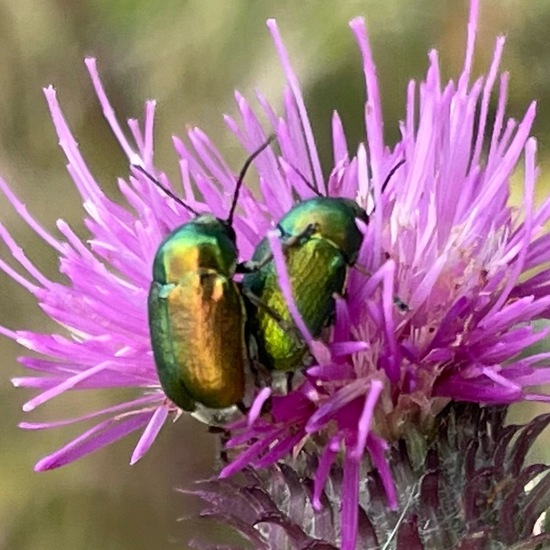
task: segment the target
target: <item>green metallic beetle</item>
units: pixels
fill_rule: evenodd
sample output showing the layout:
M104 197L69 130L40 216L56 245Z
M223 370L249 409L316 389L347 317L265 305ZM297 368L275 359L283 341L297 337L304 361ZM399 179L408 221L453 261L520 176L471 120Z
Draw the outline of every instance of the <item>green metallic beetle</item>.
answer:
M299 203L276 224L281 234L287 269L296 305L307 327L314 338L319 337L324 327L330 323L335 308L334 294L344 294L348 269L355 265L363 240L363 234L357 226L356 219L369 224L369 214L351 199L319 196ZM257 271L244 276L243 287L256 296L267 307L248 312L248 321L255 336L259 361L272 371L295 371L304 365L307 347L297 330L287 330L266 308L275 311L285 323L295 328L279 284L274 261L265 261L271 254L268 241L264 237L255 250L252 260L265 265ZM393 167L382 187L383 191L392 175L402 163Z
M245 335L245 307L240 287L232 278L242 264L237 264L238 252L232 222L240 188L250 163L272 142L273 136L250 156L241 170L227 221L208 214L196 214L195 218L176 229L166 237L157 250L153 265L153 276L148 299L149 326L154 357L160 383L166 395L180 408L187 411L193 411L201 406L211 409L223 409L236 405L241 408L245 390L246 371L248 364L248 350ZM188 206L143 169L137 168L166 193L189 210Z

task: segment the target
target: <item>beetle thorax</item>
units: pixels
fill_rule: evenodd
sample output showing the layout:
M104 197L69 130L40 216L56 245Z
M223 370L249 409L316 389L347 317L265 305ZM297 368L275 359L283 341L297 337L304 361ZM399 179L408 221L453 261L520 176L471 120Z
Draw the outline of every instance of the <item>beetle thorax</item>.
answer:
M237 251L232 230L225 222L210 215L202 215L179 227L167 236L159 248L155 257L153 272L154 280L163 284L172 282L177 283L185 274L204 269L213 271L219 274L231 277L234 273L237 261Z
M348 263L352 264L356 261L363 239L363 235L359 230L356 223L357 214L362 211L358 205L349 199L318 197L303 202L299 204L281 220L280 225L287 234L296 235L305 231L308 226L315 226L310 238L320 238L329 242L342 253ZM351 208L349 203L353 203L355 207Z

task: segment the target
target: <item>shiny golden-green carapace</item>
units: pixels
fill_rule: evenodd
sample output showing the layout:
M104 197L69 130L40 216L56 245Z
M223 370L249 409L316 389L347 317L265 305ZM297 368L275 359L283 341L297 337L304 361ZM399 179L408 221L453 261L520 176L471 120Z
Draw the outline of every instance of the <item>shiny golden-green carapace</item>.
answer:
M341 294L344 290L348 267L355 263L364 237L356 225L356 218L369 222L366 213L352 200L340 198L318 197L303 202L297 205L281 219L278 225L281 231L287 268L292 287L292 293L301 316L314 337L318 337L324 327L329 323L334 310L334 293ZM248 315L253 333L257 341L259 360L270 369L281 370L294 370L302 366L307 349L296 330L288 330L275 317L272 312L276 312L289 326L294 326L279 285L274 262L270 261L258 271L245 276L243 286L258 298L265 307L259 307ZM253 260L259 262L269 254L267 239L263 239L255 250Z
M236 269L237 255L234 230L227 223L211 215L201 215L172 232L163 242L156 253L153 269L153 281L150 288L148 303L150 332L155 361L161 385L167 396L180 408L190 411L195 410L197 402L209 408L218 409L225 408L240 402L245 392L245 370L248 359L244 330L245 316L243 300L238 286L232 279Z

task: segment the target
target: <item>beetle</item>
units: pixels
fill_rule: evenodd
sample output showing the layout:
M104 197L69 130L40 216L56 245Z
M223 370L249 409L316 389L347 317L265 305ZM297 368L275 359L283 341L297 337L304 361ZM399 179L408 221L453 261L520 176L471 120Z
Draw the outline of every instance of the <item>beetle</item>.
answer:
M227 219L221 219L209 214L198 214L141 167L136 167L167 194L194 214L195 218L172 231L160 244L153 260L153 277L148 294L148 316L151 341L156 368L161 386L167 397L183 410L192 412L198 408L223 409L236 405L242 409L248 360L248 350L245 335L246 312L240 285L232 279L237 271L251 269L249 264L239 264L235 232L232 225L240 189L247 171L253 160L274 141L273 135L247 159L239 175Z
M281 237L288 273L297 307L307 327L314 338L319 337L324 327L329 324L335 309L334 294L344 294L348 269L355 266L364 237L357 225L356 220L369 224L369 215L357 202L346 198L318 196L299 203L280 219L277 225ZM270 258L271 253L268 241L264 238L255 249L252 259L264 266L243 278L243 287L254 295L266 306L249 312L248 319L256 339L258 357L260 362L272 371L295 371L304 365L307 347L297 330L287 330L266 308L273 309L285 323L295 328L279 284L274 261ZM401 161L391 170L382 186L383 192L394 172L405 162ZM300 173L306 183L311 186Z

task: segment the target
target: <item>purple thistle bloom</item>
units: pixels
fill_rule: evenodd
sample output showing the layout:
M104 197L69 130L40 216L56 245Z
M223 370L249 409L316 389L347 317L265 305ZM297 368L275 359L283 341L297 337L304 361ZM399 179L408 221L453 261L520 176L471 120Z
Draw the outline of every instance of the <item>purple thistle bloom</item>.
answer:
M464 68L457 81L441 85L437 52L431 51L426 81L408 86L405 120L401 124L401 141L391 149L384 142L381 100L364 22L360 17L350 23L362 54L367 93L365 112L366 144L349 152L339 115L332 119L334 167L325 182L302 95L274 21L268 22L287 80L283 115L279 117L259 92L256 98L271 127L264 129L246 99L235 94L242 120L224 119L249 155L274 131L281 155L269 149L253 161L259 176L261 199L244 188L234 224L242 260L248 260L261 237L268 234L281 287L292 315L316 362L286 396L266 388L259 392L247 418L232 425L228 446L232 460L220 473L223 479L249 466L259 470L313 451L316 461L310 502L319 514L332 468L342 466L340 531L334 536L343 550L355 549L360 525L361 482L367 462L377 471L391 511L401 507L406 496L397 490L391 462L391 446L417 432L428 433L435 427L437 415L454 400L502 406L521 401L550 401L550 395L530 389L550 381L550 352L523 357L524 350L547 337L550 329L535 329L533 321L548 317L550 310L546 262L550 261L550 235L542 230L550 218L550 197L535 209L536 141L529 135L536 112L532 103L519 123L505 117L508 74L498 74L504 39L498 38L488 76L470 82L479 2L472 0ZM189 220L189 214L135 169L118 184L128 206L121 206L105 196L86 165L60 109L54 89L44 90L70 175L82 196L90 239L83 243L63 221L58 222L59 239L44 231L1 179L0 185L8 200L34 231L60 255L60 269L70 283L51 282L36 269L3 226L0 235L25 273L0 260L0 267L35 296L45 313L69 331L62 334L41 334L0 328L0 332L39 355L20 359L24 367L41 374L13 379L16 386L36 388L41 392L23 406L27 412L70 389L136 388L137 398L79 418L53 423L21 423L25 429L46 429L86 420L100 420L94 427L36 464L36 471L57 468L138 430L142 432L131 459L132 464L145 455L165 421L180 411L162 394L153 360L147 318L147 300L153 257L160 242L170 231ZM275 223L294 206L296 195L304 199L314 196L302 176L328 195L354 198L372 214L357 263L363 269L350 269L345 298L337 298L335 322L328 339L314 342L295 304ZM189 145L174 137L180 167L183 199L195 210L226 217L237 178L205 133L195 128L188 132ZM175 189L153 163L154 102L147 102L143 126L129 120L134 146L127 140L101 85L94 60L86 60L104 114L132 166L139 165ZM522 212L509 207L510 177L522 157L525 168ZM498 78L498 107L487 142L489 104ZM402 161L383 192L384 179ZM407 311L395 305L395 295L408 305ZM194 198L193 185L199 189L204 201ZM261 411L268 398L271 403L269 414Z
M407 438L413 429L430 433L438 413L453 400L498 405L527 400L550 401L550 395L533 391L529 387L550 382L549 353L523 357L518 354L548 336L549 329L536 329L531 322L548 316L550 301L546 280L550 272L542 267L550 259L549 236L542 231L550 216L550 198L537 209L533 205L536 141L528 136L535 116L533 103L519 123L504 116L508 75L501 75L497 111L486 152L483 156L489 102L497 76L504 40L498 37L488 77L470 83L477 19L477 2L472 2L465 65L457 83L440 84L437 52L432 51L425 83L409 83L406 120L401 124L402 139L392 151L384 143L380 100L375 71L363 19L350 22L362 53L367 89L366 122L368 147L360 145L357 155L350 159L338 116L333 120L334 169L328 181L328 195L357 198L365 207L372 193L377 208L368 227L358 263L374 274L369 278L351 269L345 300L338 300L336 319L327 354L316 344L311 350L320 363L307 370L307 381L289 395L273 396L271 414L236 424L228 446L243 451L220 474L225 478L246 467L265 468L310 443L321 450L312 493L313 507L320 509L320 498L334 460L343 463L341 547L355 549L362 457L367 454L380 475L390 509L397 509L400 496L396 492L387 453L390 443ZM507 205L511 175L523 154L525 167L522 214ZM274 231L269 235L281 284L293 315L299 325L280 244ZM274 23L270 23L294 95L287 99L287 107L303 104ZM404 158L405 164L394 174L383 196L380 192L381 181ZM402 313L394 305L395 293L410 307ZM309 150L315 167L315 151Z

